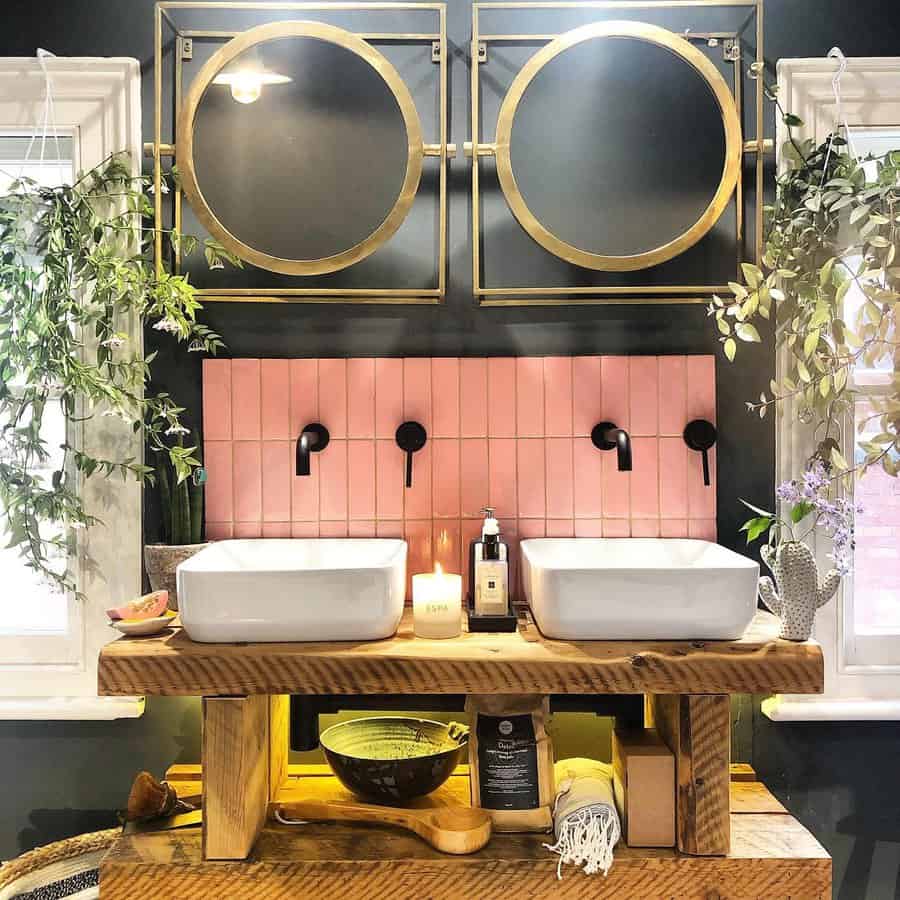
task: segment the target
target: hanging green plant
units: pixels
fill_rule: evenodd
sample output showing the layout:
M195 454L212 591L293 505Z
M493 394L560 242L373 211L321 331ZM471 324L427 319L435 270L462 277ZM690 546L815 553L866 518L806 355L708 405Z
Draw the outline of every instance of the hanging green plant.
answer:
M0 522L10 534L9 547L18 547L29 565L62 589L73 589L64 562L73 545L73 530L96 524L79 497L78 476L113 475L153 482L154 467L137 458L101 458L65 442L62 462L47 480L41 475L51 454L42 433L44 411L58 401L69 423L101 416L118 416L141 434L151 452L166 457L178 484L183 483L199 465L194 446L178 439L189 431L181 421L185 410L167 393L149 391L154 353L145 354L141 343L130 340L126 322L137 320L169 335L192 352L215 353L224 346L218 334L196 320L200 304L186 276L156 270L152 252L154 230L140 228L142 216L153 214L146 194L148 179L134 176L127 156L116 154L69 185L50 188L26 178L17 179L0 199ZM216 242L207 240L205 250L211 265L242 264ZM166 237L186 253L197 247L195 238L167 231Z
M791 135L782 150L789 168L778 178L775 205L765 208L767 232L761 266L743 264L743 283L731 283L731 297L714 297L709 306L726 357L733 362L741 342L758 342L760 319L773 328L775 345L785 361L780 378L747 407L760 417L789 398L800 403L800 419L814 429L817 447L806 471L779 489L779 499L790 504L793 525L805 520L831 533L838 527L841 546L853 551L851 510L841 508L837 526L833 514L848 479L878 465L889 475L897 476L900 433L900 269L896 260L900 238L900 150L857 160L841 135L833 134L820 146L793 136L803 121L782 109L774 88L767 89ZM759 515L744 525L750 541L767 534L772 544L785 540L788 529L775 514L755 509ZM861 398L871 404L871 414L861 427L869 431L876 420L879 433L857 443L855 435L844 435L842 427ZM852 380L856 368L880 369L888 380L888 389L870 393ZM787 488L791 485L803 487L810 477L816 482L815 499ZM852 290L859 302L859 312L848 322L846 300ZM840 570L848 570L847 559L838 560Z

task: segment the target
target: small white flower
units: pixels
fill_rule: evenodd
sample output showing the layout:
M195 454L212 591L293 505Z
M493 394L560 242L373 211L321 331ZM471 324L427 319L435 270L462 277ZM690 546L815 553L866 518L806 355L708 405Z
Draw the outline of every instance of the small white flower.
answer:
M101 342L101 346L114 349L122 346L125 344L125 340L121 336L115 335Z
M215 259L209 266L209 270L224 269L224 263L219 259Z
M166 430L165 435L189 434L189 429L185 427L178 423L172 425Z
M154 330L164 331L175 334L180 333L180 328L177 322L169 316L160 320L153 325Z

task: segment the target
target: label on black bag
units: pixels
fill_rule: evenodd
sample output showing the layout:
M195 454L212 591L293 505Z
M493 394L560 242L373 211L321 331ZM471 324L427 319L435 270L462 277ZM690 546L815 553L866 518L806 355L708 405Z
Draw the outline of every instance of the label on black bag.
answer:
M537 747L532 715L491 716L478 713L476 727L481 807L489 809L502 810L520 810L537 808L540 804L539 793Z

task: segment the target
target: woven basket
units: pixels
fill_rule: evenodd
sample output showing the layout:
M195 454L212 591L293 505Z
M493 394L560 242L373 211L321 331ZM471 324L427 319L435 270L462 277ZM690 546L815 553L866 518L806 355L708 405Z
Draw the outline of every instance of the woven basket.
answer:
M81 899L99 895L95 874L102 856L121 833L121 828L111 828L106 830L76 836L34 849L0 866L0 900L11 900L22 895L28 895L38 900L45 894L42 890L46 888L46 896L57 898L78 894ZM96 893L88 893L92 884Z

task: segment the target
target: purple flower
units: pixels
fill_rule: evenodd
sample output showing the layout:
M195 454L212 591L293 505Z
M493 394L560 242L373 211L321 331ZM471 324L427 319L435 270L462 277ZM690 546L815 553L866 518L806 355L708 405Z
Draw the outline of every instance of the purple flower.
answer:
M795 503L799 501L800 497L796 481L785 481L776 488L776 496L778 500L787 503Z

